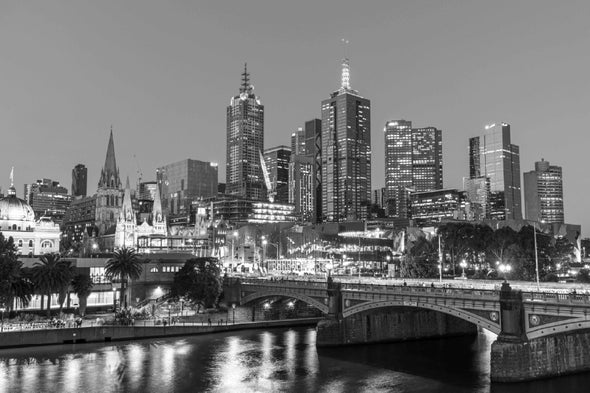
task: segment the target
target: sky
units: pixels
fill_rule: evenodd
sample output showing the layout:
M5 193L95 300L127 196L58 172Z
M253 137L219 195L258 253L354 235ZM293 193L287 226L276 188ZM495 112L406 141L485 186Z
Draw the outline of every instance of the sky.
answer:
M113 126L117 161L123 180L128 175L134 185L142 172L144 181L155 180L156 167L188 158L220 163L219 181L225 182L226 105L238 92L243 65L247 61L255 91L265 106L265 148L290 143L290 135L307 120L320 117L320 102L339 87L340 65L345 53L341 39L350 40L346 53L351 62L351 86L371 101L372 189L384 186L384 124L391 119L410 119L416 127L434 126L443 130L444 187L462 188L462 177L468 176L467 138L481 134L485 125L501 121L511 124L512 142L520 146L521 172L530 171L541 158L563 167L565 222L582 224L583 234L590 237L590 210L585 200L590 188L586 153L589 140L590 1L392 1L305 0L193 1L38 1L16 2L0 0L0 186L5 193L13 165L18 196L22 196L23 184L50 177L70 189L72 168L80 162L88 166L88 191L94 193L105 158L109 132Z

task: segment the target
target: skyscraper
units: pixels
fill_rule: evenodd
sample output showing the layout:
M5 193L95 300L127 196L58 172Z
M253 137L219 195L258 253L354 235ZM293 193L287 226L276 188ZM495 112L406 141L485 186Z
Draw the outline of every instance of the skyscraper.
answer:
M156 170L156 176L158 185L161 192L161 197L162 209L166 215L186 215L190 214L190 206L193 201L202 198L207 198L216 196L218 187L218 165L215 163L189 159L185 159L180 161L162 166Z
M315 202L314 181L314 158L310 156L292 155L289 165L289 186L288 190L289 194L289 203L294 205L294 214L303 221L313 221L316 206Z
M350 88L350 73L349 60L344 58L342 65L341 88L332 93L329 99L322 101L321 108L322 115L321 152L321 169L322 211L323 221L363 220L367 218L367 209L371 199L371 151L370 128L370 101L360 96L358 92Z
M249 80L249 74L245 65L239 95L233 96L227 109L227 140L226 163L226 194L241 196L257 200L266 200L267 196L260 159L264 149L264 108L259 99L254 93L254 89Z
M306 155L305 138L305 132L303 128L299 127L296 131L292 133L291 138L291 153L294 155L298 155L302 156Z
M520 168L519 147L511 143L510 125L506 123L498 123L485 126L484 134L469 139L469 166L471 179L482 178L488 178L490 191L489 202L489 218L501 220L510 219L522 219L521 196Z
M77 164L72 171L72 180L71 193L73 197L80 196L87 196L87 168L82 164Z
M305 155L313 158L313 190L314 194L313 199L314 206L313 213L309 219L313 222L319 222L323 221L322 208L322 157L321 153L322 149L322 121L319 119L312 119L304 123L305 145Z
M264 155L265 162L269 173L270 181L276 192L275 201L279 203L289 203L289 164L291 157L291 150L286 146L277 146L265 150Z
M385 207L389 216L403 218L411 218L411 213L409 207L409 192L422 192L443 189L442 138L442 131L434 127L412 128L412 121L402 120L391 120L386 123L384 131L385 143L385 181L387 193Z
M562 167L552 165L543 159L535 163L535 170L524 173L525 216L527 220L542 221L549 223L564 223L563 188Z

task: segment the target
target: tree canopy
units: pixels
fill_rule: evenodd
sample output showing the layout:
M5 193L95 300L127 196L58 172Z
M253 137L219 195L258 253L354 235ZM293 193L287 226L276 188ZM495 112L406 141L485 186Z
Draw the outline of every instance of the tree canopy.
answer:
M176 298L183 297L189 301L199 306L208 307L212 307L216 304L221 293L221 271L218 262L215 258L206 257L204 258L196 258L188 260L185 264L175 275L171 290L171 297Z

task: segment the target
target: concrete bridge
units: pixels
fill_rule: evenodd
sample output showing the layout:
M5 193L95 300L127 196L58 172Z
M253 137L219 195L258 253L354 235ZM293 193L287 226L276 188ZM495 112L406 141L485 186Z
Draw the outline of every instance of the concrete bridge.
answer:
M546 290L542 292L515 290L507 282L495 290L486 285L465 288L434 285L413 285L340 282L331 280L320 281L253 279L246 278L225 280L226 301L239 305L243 305L287 299L303 302L319 310L326 317L317 325L317 346L333 346L470 334L477 334L477 327L488 330L498 336L491 349L491 380L498 382L515 382L590 370L590 295L558 292Z

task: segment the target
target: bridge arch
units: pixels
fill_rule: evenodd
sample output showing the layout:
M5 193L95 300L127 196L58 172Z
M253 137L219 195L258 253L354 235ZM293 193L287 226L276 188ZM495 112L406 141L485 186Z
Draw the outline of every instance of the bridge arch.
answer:
M420 302L410 302L399 300L389 300L385 301L366 302L346 308L342 315L346 318L361 312L371 310L382 308L393 307L419 308L444 313L466 321L483 328L495 334L500 334L501 328L499 318L499 310L489 310L489 316L496 312L497 319L494 321L490 318L461 309L440 304L435 304Z
M285 291L283 290L266 290L264 291L252 293L242 298L240 302L243 305L255 300L260 299L272 297L279 297L292 298L306 303L316 308L325 314L328 314L329 309L327 304L323 303L316 299L301 293Z

